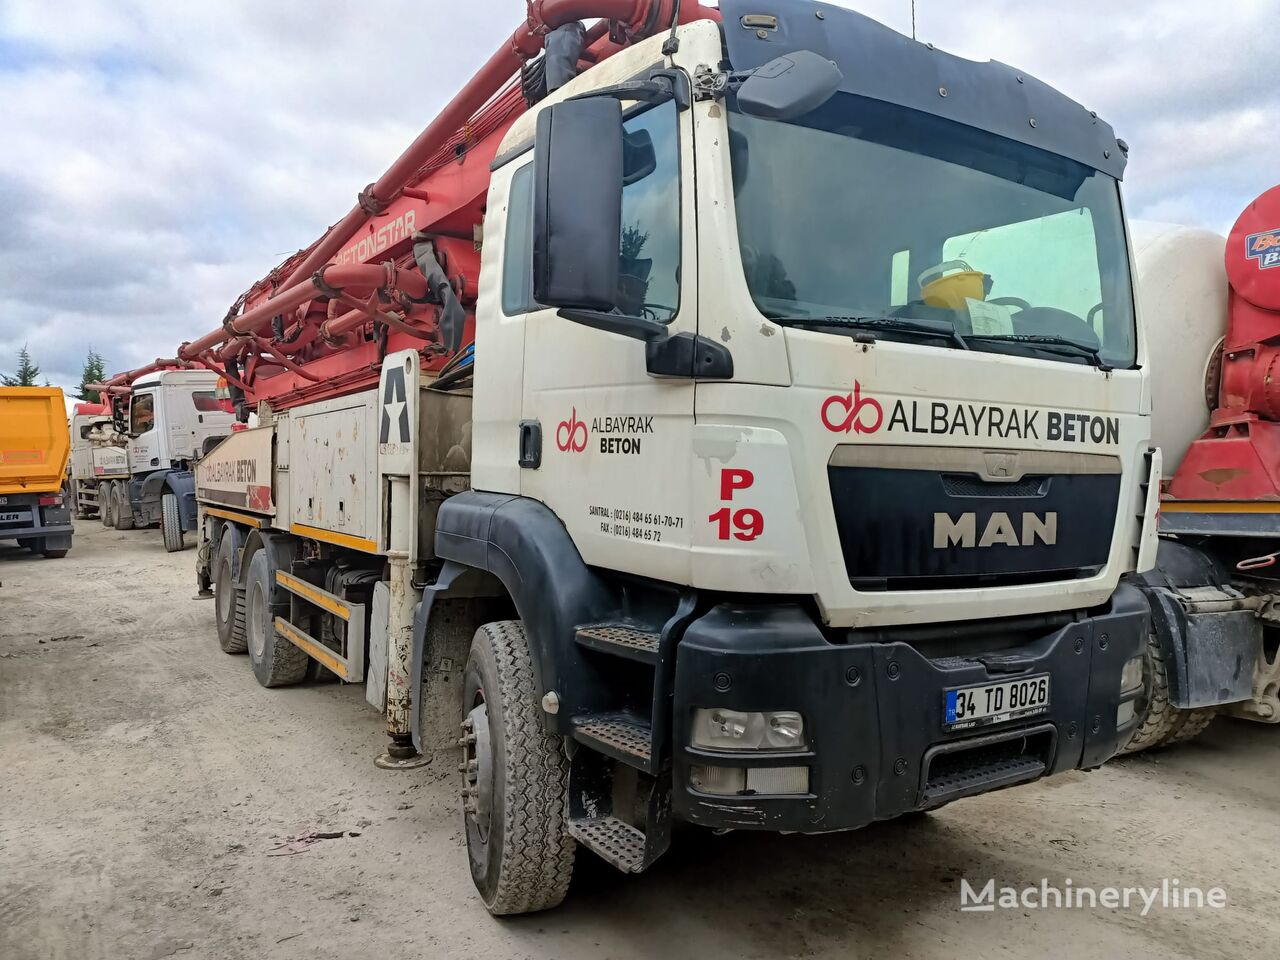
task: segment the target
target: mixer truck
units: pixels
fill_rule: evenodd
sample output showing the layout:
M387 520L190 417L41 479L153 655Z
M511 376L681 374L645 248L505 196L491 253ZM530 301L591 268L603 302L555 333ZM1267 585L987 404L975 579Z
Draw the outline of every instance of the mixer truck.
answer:
M75 405L71 419L70 495L77 520L98 517L105 523L108 517L107 497L112 482L127 480L128 473L127 441L115 431L110 406L106 404L81 403Z
M0 387L0 541L13 540L17 545L50 558L64 558L72 544L73 528L64 488L70 448L65 402L60 387Z
M1221 711L1267 723L1280 723L1280 565L1280 403L1274 382L1280 348L1280 189L1278 185L1254 200L1239 217L1227 239L1208 231L1153 224L1134 225L1138 286L1151 333L1149 353L1153 372L1153 435L1162 450L1166 471L1159 520L1160 540L1154 569L1135 578L1152 611L1138 728L1124 750L1130 753L1195 737Z
M1141 591L1120 578L1153 562L1160 455L1151 442L1148 362L1133 299L1130 247L1119 191L1128 148L1097 115L1019 69L956 58L845 9L797 0L724 0L716 10L688 0L544 0L342 220L239 296L216 331L180 347L178 357L224 375L242 420L253 410L259 426L234 433L197 465L199 587L211 592L219 646L247 658L263 687L292 685L323 672L362 686L389 733L379 767L408 769L460 749L459 793L471 878L493 914L544 910L564 898L579 844L625 872L640 873L668 849L674 826L812 833L843 830L1104 762L1133 734L1149 617Z

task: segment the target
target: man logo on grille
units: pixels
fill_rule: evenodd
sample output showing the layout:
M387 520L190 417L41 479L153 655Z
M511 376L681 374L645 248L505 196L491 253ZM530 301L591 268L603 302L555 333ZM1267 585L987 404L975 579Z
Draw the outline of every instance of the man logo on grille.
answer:
M407 408L405 373L401 367L397 366L388 370L386 375L380 435L380 443L410 443L409 415ZM391 437L393 420L395 424L396 437L393 441Z

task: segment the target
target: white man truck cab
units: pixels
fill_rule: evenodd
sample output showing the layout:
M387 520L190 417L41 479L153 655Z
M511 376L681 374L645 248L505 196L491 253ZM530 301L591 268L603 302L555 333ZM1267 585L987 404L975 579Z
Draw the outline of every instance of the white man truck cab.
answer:
M114 528L123 529L160 524L166 550L182 550L184 533L198 528L192 464L230 432L235 418L218 398L218 374L205 370L165 370L152 373L132 384L131 392L115 401L116 429L128 436L129 477L112 485L110 510Z
M303 679L308 655L386 704L393 759L453 743L462 720L462 796L472 877L492 912L552 907L566 892L576 841L625 871L641 872L667 849L676 819L718 829L818 832L847 829L1108 760L1132 732L1148 610L1121 574L1151 564L1159 458L1150 441L1148 392L1119 187L1126 151L1105 122L1046 85L1001 63L971 63L911 40L851 11L797 0L722 0L719 21L698 20L620 50L553 91L511 124L490 166L475 309L474 387L422 375L417 350L387 355L378 391L260 415L263 427L231 438L199 468L205 521L200 578L215 585L223 649L248 651L264 686ZM272 477L270 488L230 490L232 476ZM333 461L330 484L313 478L321 450Z

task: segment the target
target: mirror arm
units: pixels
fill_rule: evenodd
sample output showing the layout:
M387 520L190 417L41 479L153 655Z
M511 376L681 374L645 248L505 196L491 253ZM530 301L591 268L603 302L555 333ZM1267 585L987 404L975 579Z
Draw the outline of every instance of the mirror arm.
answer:
M648 342L664 339L668 334L668 329L666 325L658 321L642 317L600 311L572 308L562 308L557 311L557 315L565 319L593 328Z
M664 102L669 99L674 99L679 110L687 110L691 102L691 89L689 80L682 70L653 70L649 79L630 81L596 89L570 98L565 101L610 97L623 101L633 101L652 104Z

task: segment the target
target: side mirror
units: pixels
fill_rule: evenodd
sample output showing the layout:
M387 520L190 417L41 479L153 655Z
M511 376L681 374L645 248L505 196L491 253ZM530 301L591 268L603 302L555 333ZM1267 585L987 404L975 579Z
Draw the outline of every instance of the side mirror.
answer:
M776 58L752 72L737 91L737 105L743 113L760 118L787 121L799 117L822 105L836 93L843 81L843 75L835 64L814 52L802 50Z
M538 115L535 144L534 177L533 295L536 302L545 306L608 311L616 306L619 265L619 244L624 176L622 111L620 101L606 96L565 101L548 107Z

